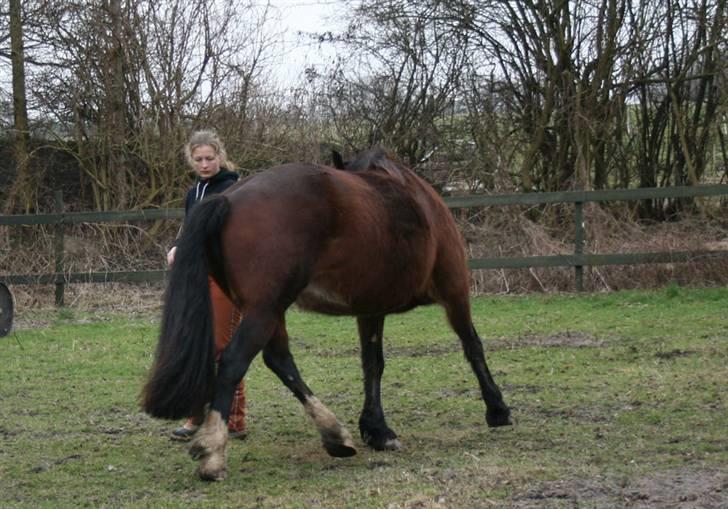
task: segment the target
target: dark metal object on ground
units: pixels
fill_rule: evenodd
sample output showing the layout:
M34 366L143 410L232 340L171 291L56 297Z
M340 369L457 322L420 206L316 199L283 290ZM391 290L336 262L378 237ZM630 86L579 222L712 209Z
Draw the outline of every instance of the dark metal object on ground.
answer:
M0 282L0 338L8 335L12 328L13 314L14 310L13 297L8 287L4 283Z

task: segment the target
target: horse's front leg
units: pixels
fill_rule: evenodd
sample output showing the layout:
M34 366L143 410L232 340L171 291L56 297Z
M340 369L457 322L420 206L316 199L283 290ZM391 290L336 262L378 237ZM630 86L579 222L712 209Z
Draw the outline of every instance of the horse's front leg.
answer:
M226 473L226 448L228 440L228 429L227 424L235 391L253 359L261 349L272 333L273 329L268 322L252 314L243 319L230 342L221 355L215 385L215 393L203 424L195 434L190 446L189 452L193 459L199 460L198 475L204 480L217 481L224 480Z
M303 380L291 355L288 344L288 337L283 318L281 318L276 332L263 351L263 357L266 364L291 391L294 395L303 405L306 412L316 425L321 437L324 448L333 457L348 457L356 454L356 449L351 436L347 429L339 422L334 413L329 410L313 393Z
M375 317L358 317L357 321L361 347L361 358L364 380L365 399L359 422L361 436L365 443L376 450L396 450L401 448L401 444L396 435L387 425L381 403L381 379L384 371L383 340L383 333L384 315Z

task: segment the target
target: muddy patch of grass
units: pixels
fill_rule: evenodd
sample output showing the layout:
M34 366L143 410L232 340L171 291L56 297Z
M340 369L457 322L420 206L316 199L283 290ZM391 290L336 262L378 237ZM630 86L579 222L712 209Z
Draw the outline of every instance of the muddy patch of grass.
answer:
M669 508L679 509L684 508L718 509L728 506L728 473L714 468L704 468L696 467L672 469L662 472L650 473L632 478L600 477L589 479L578 479L547 481L521 492L517 492L510 498L510 506L515 509L544 509L566 507L581 507L602 508L627 507L636 509Z
M570 348L598 348L604 346L604 341L584 332L574 331L565 331L560 333L542 336L532 334L515 338L502 337L493 339L487 339L485 343L488 351L534 347L545 348L565 347ZM462 347L459 341L453 338L440 338L431 343L418 345L400 346L396 344L396 338L384 338L391 344L386 350L387 357L415 357L437 356L454 353L461 352ZM323 357L346 357L359 354L357 346L352 346L346 350L325 351L319 353ZM304 350L316 349L311 341L301 338L292 338L292 342ZM662 355L670 355L666 353Z
M662 360L670 360L678 358L688 356L695 355L699 352L689 350L674 349L669 351L661 352L657 352L655 355L656 358Z

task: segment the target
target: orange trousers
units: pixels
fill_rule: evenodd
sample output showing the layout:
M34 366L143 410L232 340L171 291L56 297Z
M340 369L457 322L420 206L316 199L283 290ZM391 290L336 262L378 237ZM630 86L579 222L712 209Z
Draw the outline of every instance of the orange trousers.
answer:
M218 360L223 350L230 341L233 334L242 319L240 312L210 276L209 281L210 293L212 304L215 346L215 352ZM228 422L228 430L235 432L243 431L245 427L245 391L244 380L241 380L234 395Z

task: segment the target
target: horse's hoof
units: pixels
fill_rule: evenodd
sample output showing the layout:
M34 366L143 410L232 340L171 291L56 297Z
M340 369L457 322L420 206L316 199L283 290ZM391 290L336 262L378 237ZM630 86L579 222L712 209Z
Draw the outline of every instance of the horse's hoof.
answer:
M357 451L353 444L347 441L346 443L323 443L324 447L328 454L333 457L350 457L356 455Z
M394 439L389 439L385 441L384 445L383 450L399 450L403 447L402 446L401 442L396 438L392 438Z
M393 451L402 449L402 445L394 432L389 432L375 436L368 433L362 433L362 438L369 447L377 451L382 451L389 450Z
M388 438L390 439L375 441L370 441L366 444L372 449L376 451L397 451L402 449L402 445L400 441L396 438Z
M486 411L486 421L489 427L496 427L507 426L512 425L510 417L510 410L506 409L505 411L494 412Z
M226 475L226 469L211 469L209 470L202 467L197 468L197 474L201 480L213 482L217 482L225 480Z
M196 461L201 459L209 455L209 453L206 448L196 443L194 443L189 446L188 452L191 458Z

